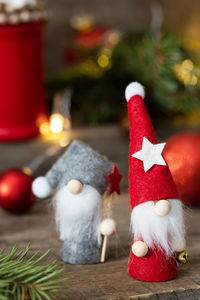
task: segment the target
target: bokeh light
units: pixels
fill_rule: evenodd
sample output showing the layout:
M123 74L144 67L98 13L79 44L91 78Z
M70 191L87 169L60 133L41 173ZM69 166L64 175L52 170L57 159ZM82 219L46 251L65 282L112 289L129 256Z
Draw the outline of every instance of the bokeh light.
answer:
M63 128L64 119L62 115L60 114L53 114L52 116L51 114L50 121L50 130L54 133L58 133L62 132Z

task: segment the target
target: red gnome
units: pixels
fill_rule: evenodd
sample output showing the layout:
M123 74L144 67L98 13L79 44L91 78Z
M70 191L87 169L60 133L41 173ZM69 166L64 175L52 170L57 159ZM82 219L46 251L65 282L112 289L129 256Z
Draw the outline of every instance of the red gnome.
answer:
M130 142L129 165L129 183L130 203L132 211L131 216L131 226L134 237L128 267L128 271L131 276L140 280L156 282L171 280L178 276L177 261L187 262L187 253L185 250L185 232L182 203L178 198L177 190L168 167L162 155L162 153L165 143L158 144L151 121L147 112L143 101L144 95L144 89L142 85L137 82L133 82L126 87L125 95L128 105L128 111L130 127Z

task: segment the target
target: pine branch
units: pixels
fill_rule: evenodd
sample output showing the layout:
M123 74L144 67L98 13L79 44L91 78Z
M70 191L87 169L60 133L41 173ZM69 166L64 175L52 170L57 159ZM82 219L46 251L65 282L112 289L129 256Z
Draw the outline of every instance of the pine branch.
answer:
M39 251L36 251L29 259L25 260L30 248L29 243L24 251L20 250L15 246L12 249L9 254L5 254L5 249L0 251L0 300L40 300L45 299L49 300L56 299L55 297L59 295L60 298L62 296L60 290L64 287L59 283L66 281L68 278L61 278L61 274L63 273L64 269L59 269L59 265L55 260L49 263L44 265L39 264L49 253L52 250L48 250L43 254L37 258Z

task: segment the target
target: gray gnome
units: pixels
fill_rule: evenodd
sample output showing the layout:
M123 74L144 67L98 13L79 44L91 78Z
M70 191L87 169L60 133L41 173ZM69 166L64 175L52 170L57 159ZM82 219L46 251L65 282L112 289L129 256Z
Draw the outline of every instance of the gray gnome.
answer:
M102 222L103 196L108 184L107 176L111 171L112 167L112 163L85 144L79 141L75 140L68 148L67 150L58 160L47 173L45 177L39 177L34 180L32 187L33 193L40 198L45 198L51 194L52 189L57 187L57 191L55 195L56 210L55 215L59 230L60 238L63 242L62 257L63 261L72 264L92 264L100 262L102 247L102 235L108 236L115 232L115 222L111 219L104 219Z

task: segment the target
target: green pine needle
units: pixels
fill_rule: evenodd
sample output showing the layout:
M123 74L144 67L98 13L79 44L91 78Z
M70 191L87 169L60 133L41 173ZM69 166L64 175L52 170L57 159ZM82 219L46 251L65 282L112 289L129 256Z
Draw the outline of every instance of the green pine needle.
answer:
M55 261L53 261L44 265L38 264L50 253L51 249L48 250L43 254L37 258L35 258L39 255L39 251L37 251L28 259L26 259L28 253L30 248L30 244L29 243L24 251L20 250L15 246L12 249L9 254L5 254L5 249L0 250L0 300L44 300L42 299L51 300L56 299L57 296L62 297L61 290L64 287L59 283L66 281L68 278L62 278L61 275L65 269L59 269L59 264Z

